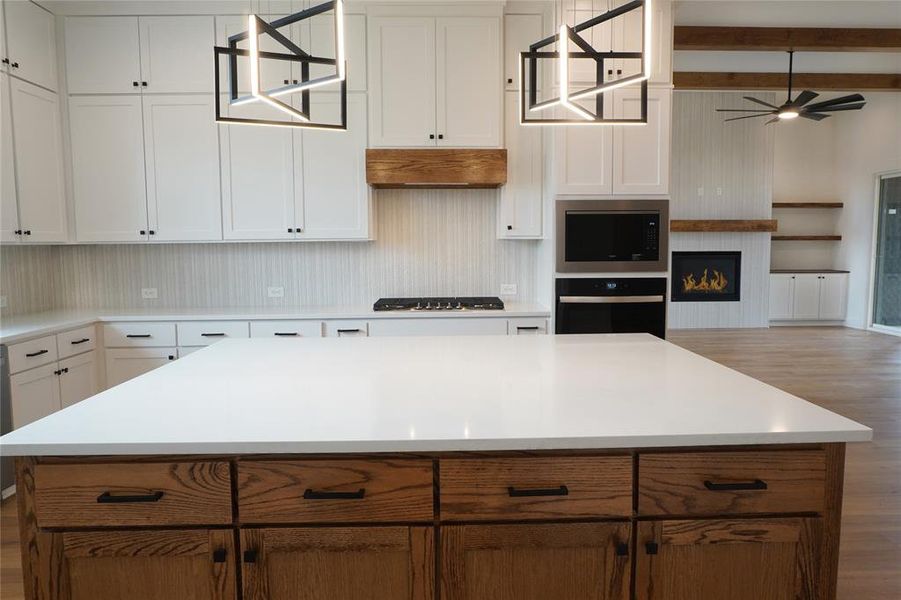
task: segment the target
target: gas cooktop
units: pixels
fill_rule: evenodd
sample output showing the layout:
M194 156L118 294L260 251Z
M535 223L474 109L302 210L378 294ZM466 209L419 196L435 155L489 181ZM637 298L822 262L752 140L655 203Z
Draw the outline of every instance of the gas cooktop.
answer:
M416 297L412 298L381 298L374 303L373 310L378 311L416 311L420 310L429 311L436 310L440 311L449 310L504 310L504 303L499 297Z

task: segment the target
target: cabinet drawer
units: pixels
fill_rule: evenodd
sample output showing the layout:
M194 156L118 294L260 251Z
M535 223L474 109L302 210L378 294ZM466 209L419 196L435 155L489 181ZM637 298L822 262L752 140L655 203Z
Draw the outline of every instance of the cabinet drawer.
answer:
M183 463L129 463L64 465L40 464L35 467L35 497L38 526L48 528L164 525L207 525L230 524L232 520L229 466L227 462L187 462Z
M324 327L326 337L367 337L369 334L369 323L365 321L349 320L340 320L338 321L326 321Z
M153 347L176 346L176 329L174 323L156 322L129 322L125 323L112 323L104 324L104 343L106 347Z
M481 520L571 518L583 518L607 516L630 516L632 511L632 461L630 456L611 456L607 457L548 457L449 459L440 461L440 502L442 520Z
M8 346L9 365L10 373L14 373L56 361L58 357L57 351L56 336L52 335Z
M245 321L199 321L197 322L179 322L176 326L179 346L205 346L224 339L233 338L249 338L249 323Z
M280 321L253 321L250 325L251 338L280 337L288 338L297 337L322 337L322 321L288 320Z
M57 339L58 357L62 359L81 353L95 349L96 345L96 334L95 327L93 325L58 334Z
M547 318L518 318L508 320L508 335L524 335L547 334Z
M820 512L824 506L825 457L822 450L794 450L788 451L717 452L701 453L646 454L639 457L639 514L693 516L753 513Z
M238 502L242 523L365 522L414 522L431 520L433 516L433 482L432 463L428 460L308 460L304 461L248 461L238 463Z

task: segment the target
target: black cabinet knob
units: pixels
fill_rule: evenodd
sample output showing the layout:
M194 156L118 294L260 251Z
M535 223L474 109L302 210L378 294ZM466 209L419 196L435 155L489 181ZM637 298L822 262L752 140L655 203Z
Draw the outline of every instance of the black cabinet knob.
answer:
M167 357L169 361L175 360L175 356L173 355L168 355L168 357Z
M658 553L659 547L656 542L649 542L645 544L646 553L649 555L655 555Z
M23 233L25 235L30 235L32 234L31 230L24 230Z
M139 87L139 85L138 81L133 81L133 87Z
M429 137L429 139L435 139L435 135L434 134L430 134Z
M2 64L6 64L9 65L10 63L10 62L9 58L6 58L2 59Z
M612 69L608 69L607 73L608 75L612 75L613 74L613 70Z
M214 563L222 563L226 562L227 554L226 549L218 549L213 552L212 558Z
M508 84L512 84L513 83L513 79L512 78L508 78L507 81Z
M513 227L512 225L508 225L506 226L508 231L510 231L514 228Z
M20 235L22 234L22 230L20 229L16 230L14 232L15 235Z
M296 79L294 79L293 82L293 84L296 84L294 85L298 84L298 80Z
M243 562L248 563L255 563L257 560L257 550L245 550L243 553Z
M615 552L616 556L627 556L629 552L629 545L626 543L617 543L615 548Z
M287 231L288 233L292 233L294 232L293 228L288 228Z
M283 80L285 85L290 84L289 79L285 79Z
M438 139L442 139L444 138L443 134L439 134L438 137Z
M617 69L617 75L622 75L622 69Z
M13 62L12 64L11 62L11 67L15 68L19 68L19 63L17 62Z
M155 235L155 230L149 230L148 233L150 235Z
M139 233L141 235L146 235L146 231L144 230L140 230Z
M142 87L147 87L148 85L149 84L145 81L142 81L141 84Z

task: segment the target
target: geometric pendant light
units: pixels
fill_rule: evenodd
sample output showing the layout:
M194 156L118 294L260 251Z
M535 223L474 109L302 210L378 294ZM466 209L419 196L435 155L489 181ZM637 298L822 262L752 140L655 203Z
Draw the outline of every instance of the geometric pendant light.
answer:
M642 125L647 123L647 85L651 70L651 0L634 0L571 27L562 22L555 34L531 44L528 51L520 53L520 124L528 125ZM618 52L597 50L580 34L639 9L642 13L641 51ZM640 116L636 118L604 118L604 93L629 85L640 86ZM575 90L570 71L570 61L590 61L594 84ZM554 85L557 95L547 99L539 99L539 72L541 68L556 71ZM639 60L638 73L614 79L605 79L605 72L610 76L614 70L608 67L616 60ZM570 41L577 47L575 51L569 50ZM556 51L547 48L556 44Z
M255 14L248 15L246 31L228 37L228 47L214 47L215 67L214 85L215 97L215 118L217 122L257 125L339 130L347 130L346 107L346 73L343 0L332 0L268 23ZM335 43L334 58L316 56L306 51L279 32L280 28L309 19L330 11L334 12ZM340 98L340 123L317 122L316 115L311 113L310 90L332 84L339 86ZM267 119L224 116L221 109L220 72L220 59L223 55L227 57L227 90L230 107L258 103L268 105L279 118ZM300 78L277 88L263 90L262 63L271 60L287 61L300 66ZM239 96L238 75L238 56L248 57L250 95ZM268 52L260 50L260 36L269 36L284 48L284 52ZM333 73L311 79L310 65L329 65L334 67ZM247 48L239 48L238 44L246 40ZM291 97L300 100L292 105Z

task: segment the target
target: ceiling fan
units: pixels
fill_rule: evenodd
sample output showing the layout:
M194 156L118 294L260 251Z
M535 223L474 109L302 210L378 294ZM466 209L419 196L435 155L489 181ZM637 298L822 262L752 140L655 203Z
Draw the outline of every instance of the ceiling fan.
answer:
M831 116L823 113L836 111L857 110L862 108L866 103L864 97L858 93L844 96L811 104L807 104L819 95L811 90L803 90L793 101L791 97L792 91L792 73L793 51L788 51L789 55L788 91L786 102L779 107L751 96L744 96L745 99L769 108L765 109L715 109L719 112L749 112L760 113L725 119L725 122L751 118L775 115L767 124L799 117L819 121Z

